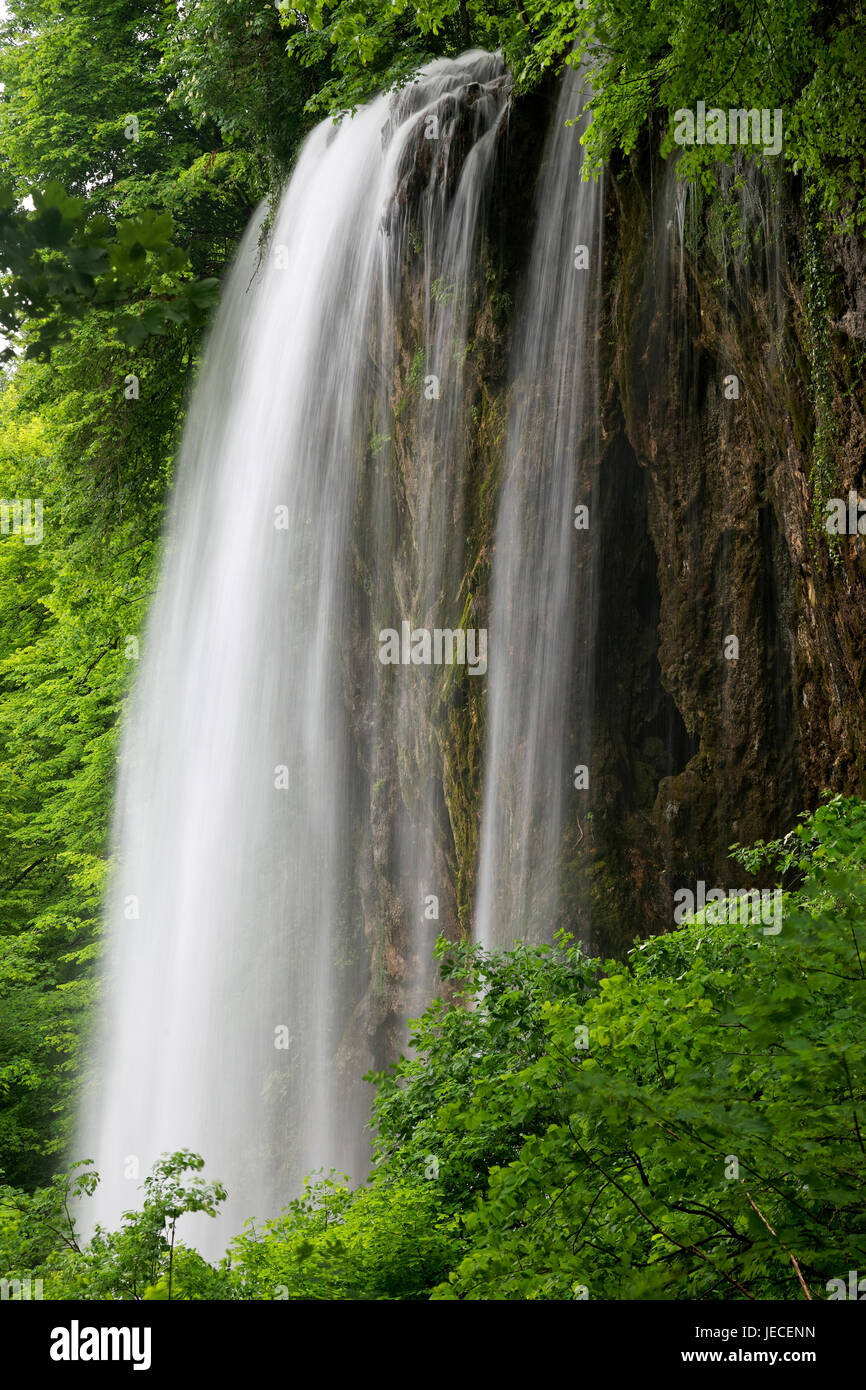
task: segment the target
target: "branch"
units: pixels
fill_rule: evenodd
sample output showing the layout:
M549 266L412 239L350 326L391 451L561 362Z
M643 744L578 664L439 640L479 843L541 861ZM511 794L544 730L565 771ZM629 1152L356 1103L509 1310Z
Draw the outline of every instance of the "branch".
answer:
M48 856L44 856L39 859L27 867L25 870L9 883L1 886L4 892L10 890L19 884L30 872L41 864L45 862Z
M734 1277L713 1263L709 1256L697 1244L684 1244L656 1224L643 1210L635 1199L602 1168L600 1164L589 1155L575 1138L576 1146L588 1163L595 1168L626 1198L652 1230L686 1253L692 1253L696 1255L725 1280L740 1291L750 1301L756 1301L754 1296Z
M767 1229L779 1242L782 1247L789 1256L807 1300L812 1301L812 1296L804 1279L799 1264L794 1256L777 1235L753 1200L747 1189L744 1188L747 1198Z

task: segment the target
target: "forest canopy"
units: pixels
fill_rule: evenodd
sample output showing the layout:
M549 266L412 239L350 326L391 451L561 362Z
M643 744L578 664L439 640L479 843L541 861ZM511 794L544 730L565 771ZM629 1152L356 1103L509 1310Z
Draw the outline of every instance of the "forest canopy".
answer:
M615 152L630 156L654 119L663 150L671 149L675 112L703 100L708 108L783 109L785 160L791 170L816 184L823 208L840 224L863 224L864 142L860 97L866 83L866 39L859 3L828 5L816 0L787 0L767 7L748 0L723 5L691 0L662 0L650 6L639 0L531 0L503 4L457 0L417 4L402 0L358 4L356 0L304 0L295 8L279 7L290 36L288 48L303 64L331 62L334 74L318 89L308 108L316 112L352 110L378 88L408 81L423 61L472 46L501 49L515 76L518 91L526 91L566 61L591 65L593 118L585 140L595 169ZM686 151L681 173L712 183L714 164L730 155L723 146ZM298 11L310 25L298 24Z

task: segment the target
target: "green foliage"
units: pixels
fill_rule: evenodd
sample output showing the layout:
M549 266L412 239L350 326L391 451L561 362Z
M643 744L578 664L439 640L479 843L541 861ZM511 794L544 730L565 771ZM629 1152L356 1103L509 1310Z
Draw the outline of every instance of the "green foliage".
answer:
M858 1194L864 1163L866 974L866 802L830 799L783 840L736 852L750 872L769 867L790 880L781 935L738 923L699 921L640 945L625 963L588 961L567 941L490 956L475 947L437 946L444 976L458 990L455 1002L434 1001L412 1030L413 1057L378 1079L376 1161L370 1185L354 1194L335 1186L316 1189L255 1240L235 1243L232 1260L246 1273L240 1289L271 1297L279 1284L293 1297L417 1297L424 1288L436 1299L746 1299L826 1297L826 1283L866 1259L866 1223ZM433 1290L407 1262L374 1198L404 1194L425 1213L428 1233L444 1220L454 1269ZM363 1264L364 1236L388 1254L388 1281Z
M94 1192L99 1179L88 1164L74 1164L70 1172L56 1174L46 1188L28 1194L10 1187L0 1187L0 1263L4 1271L40 1271L69 1252L81 1256L81 1250L74 1218L75 1205Z
M189 114L165 65L181 22L174 6L82 0L13 0L0 27L0 182L7 191L0 213L6 279L0 304L0 332L22 332L32 358L21 363L3 343L9 371L0 381L0 499L41 499L45 539L27 546L19 535L0 537L0 986L0 1174L25 1187L44 1183L69 1138L81 1040L92 1001L118 722L136 664L130 638L144 643L144 620L183 403L213 291L261 188L248 154L222 147L218 128ZM140 398L128 398L125 386L135 376ZM50 365L31 360L51 347Z
M122 0L98 6L91 0L14 0L0 27L0 149L0 237L7 276L0 305L0 330L10 339L29 321L31 355L43 356L95 302L127 305L128 313L116 316L115 331L126 344L137 347L147 333L165 333L172 323L199 328L214 300L216 278L234 239L239 234L251 205L242 161L229 171L223 160L210 180L182 178L208 152L185 112L170 107L171 82L163 67L164 52L172 42L174 10L159 3L134 6Z
M141 640L177 408L172 396L183 376L173 355L156 349L136 363L151 407L140 413L123 396L123 370L98 321L83 325L75 342L59 347L50 366L27 365L0 397L0 497L41 499L44 535L40 544L27 545L20 535L0 539L0 774L4 786L0 818L0 1168L14 1183L45 1181L53 1154L65 1146L76 1081L79 1041L92 996L91 974L105 872L116 725L135 665L128 639ZM169 378L162 399L157 388L162 372Z
M202 1212L212 1217L227 1193L220 1183L207 1184L199 1175L204 1163L200 1156L188 1151L180 1151L160 1158L144 1182L142 1209L125 1212L123 1225L116 1234L97 1229L91 1240L83 1245L76 1228L76 1214L80 1202L95 1191L99 1178L88 1163L75 1165L69 1174L56 1175L48 1187L30 1194L0 1187L0 1268L28 1272L43 1280L43 1296L52 1299L72 1298L138 1300L225 1297L226 1279L191 1249L176 1242L177 1222L183 1215Z
M375 1181L418 1181L435 1168L437 1188L446 1206L464 1207L483 1186L488 1169L518 1156L524 1134L540 1127L558 1110L556 1096L545 1089L528 1089L524 1080L527 1070L544 1056L548 1039L546 1017L551 1000L588 998L595 981L596 965L582 955L579 948L562 938L556 947L516 945L511 952L489 955L476 945L452 945L441 938L435 947L443 982L454 992L454 1003L436 998L410 1032L411 1056L386 1073L368 1078L378 1084L372 1123L377 1132ZM454 1121L483 1097L484 1106L466 1128Z
M812 447L811 485L812 493L812 536L822 536L835 558L839 549L839 537L828 534L826 528L826 504L837 488L835 462L838 434L833 406L835 387L832 374L831 318L829 305L831 276L828 248L814 190L806 200L804 222L804 276L806 321L811 369L810 396L815 426Z
M517 1161L491 1170L489 1189L467 1221L470 1251L435 1298L795 1298L824 1296L825 1283L866 1259L866 1222L859 1194L866 1151L862 1135L866 1097L866 972L866 876L863 869L864 804L836 800L799 828L793 844L768 847L769 862L804 874L803 886L787 900L783 931L775 938L747 925L691 925L637 947L626 965L610 964L597 994L582 1008L560 1000L549 1007L549 1048L525 1079L529 1089L560 1092L557 1120L528 1138ZM586 1028L587 1048L574 1052L577 1029ZM467 1109L464 1124L477 1123L480 1100Z
M185 111L200 130L216 129L232 160L247 169L247 174L260 194L279 190L311 121L304 110L320 83L327 79L327 68L314 62L305 68L287 58L286 41L277 4L261 0L195 0L180 10L165 50L163 68L177 83L171 99L173 109Z
M218 281L212 278L181 284L181 277L188 274L189 257L170 241L175 228L171 214L146 212L120 221L114 229L104 216L88 216L84 199L68 197L59 183L53 182L43 191L33 191L34 211L16 207L12 189L0 189L0 233L8 273L0 306L0 334L15 341L26 326L32 326L24 356L47 359L52 349L94 305L127 305L146 287L153 292L137 313L118 315L113 323L120 342L138 348L150 333L164 334L171 323L201 327L207 310L215 305ZM0 360L13 361L17 351L11 340L0 353Z
M571 0L524 0L518 7L493 0L430 0L411 6L404 0L359 5L356 0L300 0L296 8L282 10L292 52L304 63L322 63L330 52L334 74L311 101L312 110L351 110L382 86L406 83L424 60L475 46L501 49L521 91L533 86L548 72L585 58L593 64L593 119L585 139L594 169L615 151L631 154L657 111L663 118L665 152L673 148L673 115L679 109L693 109L699 99L709 107L783 110L785 162L818 190L821 206L836 223L864 225L864 143L859 94L866 79L866 32L860 6L852 0L829 8L818 0L785 0L771 7L758 7L749 0L728 4L661 0L649 8L637 0L588 0L579 6ZM716 162L731 159L730 146L695 146L682 152L682 174L714 187Z
M216 1269L174 1239L177 1220L184 1211L214 1211L225 1192L196 1178L203 1161L188 1152L167 1156L144 1183L144 1204L113 1234L101 1231L82 1249L69 1214L71 1199L91 1192L96 1178L86 1167L32 1195L0 1191L0 1260L11 1273L43 1277L47 1297L412 1300L715 1299L825 1298L829 1283L866 1262L866 1221L862 1201L866 1091L866 802L835 796L780 840L734 851L749 872L770 869L787 878L783 930L772 936L758 926L696 918L673 933L642 942L624 962L589 961L568 941L496 954L440 941L436 950L454 999L434 1001L412 1028L413 1055L378 1080L376 1160L369 1183L354 1191L335 1177L309 1179L302 1196L260 1229L249 1223Z
M438 1195L429 1183L397 1180L382 1188L366 1188L354 1193L332 1178L308 1182L301 1198L289 1204L282 1216L256 1231L252 1224L231 1245L228 1253L235 1296L247 1299L414 1300L426 1297L430 1289L448 1273L459 1250L457 1217L441 1208Z

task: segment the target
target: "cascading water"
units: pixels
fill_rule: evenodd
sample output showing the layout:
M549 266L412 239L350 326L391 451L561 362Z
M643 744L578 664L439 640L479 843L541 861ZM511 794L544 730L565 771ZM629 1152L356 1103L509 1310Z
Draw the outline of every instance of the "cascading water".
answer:
M584 833L579 818L589 806L586 779L575 769L590 766L592 687L596 601L596 542L592 524L598 443L598 295L601 267L603 198L600 181L582 179L583 70L570 70L563 82L537 191L537 226L512 360L513 393L495 545L490 642L497 655L488 676L488 734L475 933L486 947L509 946L515 939L550 940L560 923L560 869Z
M421 898L437 868L434 799L408 791L429 782L433 683L424 669L384 667L378 661L377 630L409 622L456 628L461 615L461 499L466 409L462 367L479 238L508 109L509 81L499 58L477 53L432 64L397 97L382 97L339 126L321 124L306 143L259 262L259 217L248 232L229 283L186 426L161 581L149 623L139 681L123 746L116 815L117 856L109 905L105 1014L77 1147L101 1173L95 1218L113 1226L158 1154L183 1147L199 1151L231 1196L216 1230L196 1218L189 1237L214 1254L246 1217L274 1215L311 1169L333 1166L361 1179L367 1163L363 1130L369 1098L360 1078L367 1066L392 1060L369 1037L429 993L431 935L419 932ZM397 360L404 259L420 254L425 337L411 381L413 411L431 407L425 445L408 488L397 490L392 390L402 366ZM383 888L383 837L391 844L390 889ZM371 936L369 922L390 919L388 941ZM384 783L389 806L376 807Z

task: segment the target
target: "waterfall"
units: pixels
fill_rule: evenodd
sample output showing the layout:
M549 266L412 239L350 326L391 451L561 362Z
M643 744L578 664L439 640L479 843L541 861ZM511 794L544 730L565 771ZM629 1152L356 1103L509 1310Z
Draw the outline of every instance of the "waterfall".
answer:
M116 853L107 913L103 1016L76 1149L101 1172L95 1219L111 1227L138 1199L136 1189L161 1151L193 1148L231 1194L218 1224L193 1216L188 1236L207 1253L217 1254L245 1218L274 1215L312 1169L333 1167L361 1180L368 1165L363 1130L371 1094L360 1078L367 1067L391 1062L409 1013L432 991L430 923L422 920L423 895L442 879L441 806L428 791L434 776L432 714L437 684L428 669L382 666L376 634L402 623L457 628L463 609L462 499L467 402L462 384L480 243L509 105L509 80L500 58L474 53L430 64L415 83L366 105L354 118L318 126L306 143L265 242L260 211L247 234L230 277L186 424L160 580L142 650L142 666L122 744L115 827ZM397 383L412 417L428 411L423 445L399 486ZM405 324L414 314L425 326L408 364Z
M488 678L488 734L475 931L485 947L508 946L516 939L550 940L563 919L560 886L562 863L572 858L585 832L591 792L579 767L591 772L592 682L595 639L597 537L592 525L597 492L598 420L598 310L602 244L602 182L582 179L583 69L566 73L547 143L536 196L537 224L512 357L512 398L494 553L490 642L496 654Z

